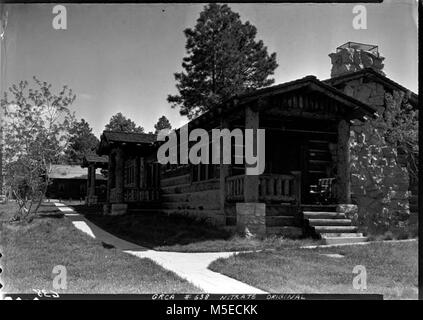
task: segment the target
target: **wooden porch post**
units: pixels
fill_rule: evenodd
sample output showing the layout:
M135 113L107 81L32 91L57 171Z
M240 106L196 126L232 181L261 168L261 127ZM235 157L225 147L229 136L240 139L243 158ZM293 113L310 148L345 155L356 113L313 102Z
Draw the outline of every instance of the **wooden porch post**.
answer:
M89 164L88 169L88 178L87 176L88 184L88 195L87 199L88 205L93 204L94 204L97 202L95 198L95 170L96 172L95 164Z
M247 175L245 172L244 179L244 203L236 203L237 221L237 231L247 235L252 235L262 237L266 235L266 203L259 203L259 175ZM245 130L254 129L255 131L253 137L254 154L257 154L257 130L259 127L259 112L255 110L250 106L247 106L245 110ZM244 142L244 156L245 154L245 149L246 145ZM249 166L245 163L245 169Z
M259 202L259 175L245 175L244 186L244 202ZM245 110L245 129L254 129L254 144L253 142L254 150L254 154L257 154L257 130L259 127L259 113L251 108L251 106L247 106ZM249 166L245 162L245 167ZM245 153L245 146L244 144L244 155ZM245 139L245 133L244 136Z
M89 199L91 195L90 193L91 173L91 165L88 165L87 168L87 189L86 200L86 204L89 204Z
M113 185L113 181L115 172L114 165L114 155L112 151L109 155L108 167L107 184L106 201L109 205L111 201L110 197L111 189Z
M221 214L225 214L226 189L226 179L229 175L230 165L228 164L224 164L223 161L223 152L224 152L223 148L223 144L221 144L220 147L220 163L219 167L220 181L220 204ZM225 119L221 119L220 129L222 130L223 129L228 128L229 122Z
M116 197L117 203L123 203L124 197L124 192L123 187L124 189L124 157L122 148L118 148L116 152L115 174L115 181Z
M337 185L337 199L339 203L347 204L351 203L350 166L350 127L349 123L345 120L341 120L338 126L338 132L337 155L337 179L336 177Z

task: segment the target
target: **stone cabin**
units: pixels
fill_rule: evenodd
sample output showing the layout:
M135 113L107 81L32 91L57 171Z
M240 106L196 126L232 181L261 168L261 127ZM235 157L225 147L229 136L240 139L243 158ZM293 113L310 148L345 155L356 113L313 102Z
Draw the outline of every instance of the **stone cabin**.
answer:
M235 97L194 119L186 125L189 131L199 127L209 131L215 128L265 129L265 172L260 175L246 175L246 164L201 164L160 165L157 161L157 151L160 144L155 135L130 133L103 132L98 150L98 155L108 155L108 168L107 201L104 207L104 214L122 214L128 212L141 214L147 210L169 214L191 215L235 231L262 236L279 235L298 237L308 235L325 238L328 243L337 243L345 241L363 241L363 237L352 224L350 212L364 204L375 206L372 201L382 201L376 197L371 199L365 189L360 191L360 182L352 178L350 142L353 131L370 119L377 117L378 109L384 107L384 93L398 91L409 93L409 102L417 107L417 95L386 77L382 72L383 64L377 47L349 42L330 55L333 67L330 79L322 81L313 76L309 76ZM396 172L402 179L398 189L409 190L409 181L402 168ZM232 151L236 147L232 138ZM180 136L181 128L175 131ZM408 201L406 197L398 201Z

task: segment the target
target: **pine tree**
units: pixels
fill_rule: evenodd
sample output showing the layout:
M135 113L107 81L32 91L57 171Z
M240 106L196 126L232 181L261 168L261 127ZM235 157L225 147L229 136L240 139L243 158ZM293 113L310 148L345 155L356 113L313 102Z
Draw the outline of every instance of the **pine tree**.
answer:
M206 111L229 98L255 89L271 85L275 80L268 78L278 66L275 52L269 55L266 48L261 40L256 41L257 28L248 22L243 23L238 13L233 12L228 5L213 4L206 5L193 29L185 29L187 56L183 58L182 66L185 71L174 74L179 95L168 95L168 101L174 108L179 106L181 115L186 115L190 119Z
M166 116L163 115L163 116L159 118L157 123L154 126L155 130L155 134L157 134L160 130L167 129L171 129L172 127L169 120L168 120Z
M130 119L125 117L121 112L120 112L115 115L112 116L108 124L107 125L106 123L105 130L110 131L125 132L144 133L144 128L135 124L135 122Z
M73 126L70 128L69 132L71 136L69 140L69 144L65 152L65 161L72 163L81 163L83 159L84 155L91 153L95 153L95 149L98 145L99 141L96 136L92 133L92 129L87 122L83 118L79 122L75 122Z

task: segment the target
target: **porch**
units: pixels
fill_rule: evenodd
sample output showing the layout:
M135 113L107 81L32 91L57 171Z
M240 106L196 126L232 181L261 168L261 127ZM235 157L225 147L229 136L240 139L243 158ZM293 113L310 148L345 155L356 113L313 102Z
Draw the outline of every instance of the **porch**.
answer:
M224 180L225 213L231 215L238 231L261 235L268 235L273 233L285 235L303 235L308 227L312 230L333 230L333 233L354 232L355 228L350 225L351 221L344 219L334 221L332 217L338 218L337 204L351 204L350 175L350 121L356 119L363 120L373 116L374 110L347 96L324 85L313 77L307 77L293 82L256 92L254 96L248 94L239 98L234 104L233 108L242 111L233 113L222 121L221 127L252 129L255 133L255 145L258 138L258 130L265 130L265 146L264 150L257 146L253 153L259 157L259 149L266 160L264 173L255 176L246 174L249 166L244 160L244 165L221 165L221 184ZM324 224L315 228L315 223ZM323 218L313 219L316 215Z

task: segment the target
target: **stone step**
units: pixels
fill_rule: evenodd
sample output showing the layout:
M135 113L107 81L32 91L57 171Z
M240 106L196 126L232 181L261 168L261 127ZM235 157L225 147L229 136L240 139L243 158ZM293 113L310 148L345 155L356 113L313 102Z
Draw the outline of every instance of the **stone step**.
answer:
M325 244L330 245L337 244L341 244L360 243L364 243L367 241L367 237L360 236L362 237L334 237L324 238L324 240Z
M322 234L323 233L351 233L356 232L358 228L355 226L316 226L314 227L313 227L316 233Z
M295 217L289 216L266 216L266 226L270 227L279 226L293 226L297 225L297 220Z
M302 228L290 226L286 226L282 227L267 227L266 230L266 236L272 236L276 235L279 236L283 236L291 238L299 238L303 236L303 233Z
M351 226L351 220L349 219L307 219L309 222L310 226Z
M329 212L309 211L303 211L303 214L304 218L309 219L345 219L346 217L344 213L333 212Z
M363 237L363 233L323 233L321 234L320 234L322 238L329 238L346 237Z

